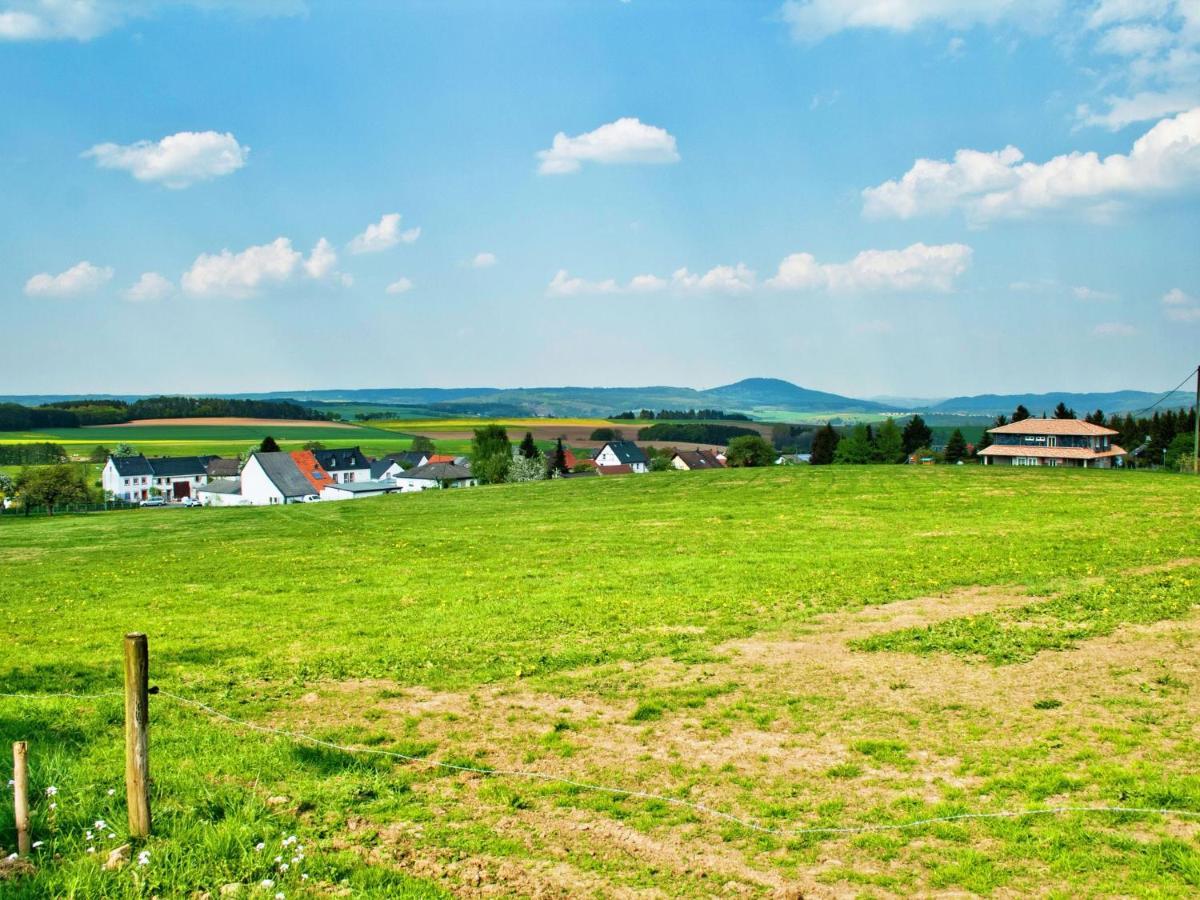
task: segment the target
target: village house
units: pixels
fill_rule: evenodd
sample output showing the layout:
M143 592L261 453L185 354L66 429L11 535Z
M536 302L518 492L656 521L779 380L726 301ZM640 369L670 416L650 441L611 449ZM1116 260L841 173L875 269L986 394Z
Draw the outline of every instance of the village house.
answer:
M692 451L680 451L675 453L670 461L673 468L684 471L694 470L717 469L724 468L723 462L719 460L714 452L709 450L696 450Z
M430 461L429 454L419 451L406 451L397 453L388 454L384 459L393 461L398 465L402 471L420 466L426 465Z
M298 470L310 484L313 489L312 493L320 494L326 488L336 483L330 473L325 470L318 461L313 451L293 451L289 453L295 463Z
M327 449L311 451L320 465L331 477L334 482L339 483L367 480L371 479L370 464L358 447L337 449Z
M595 456L594 461L597 467L601 469L627 465L630 471L636 473L645 473L649 470L647 457L644 451L631 441L610 441L602 446ZM617 474L609 472L603 474Z
M399 492L402 488L393 480L382 481L370 480L359 481L330 484L321 491L320 496L322 501L331 501L360 499L371 497L381 496L385 494Z
M413 492L442 487L469 487L478 484L469 468L452 463L432 463L406 470L396 477L395 482L403 492Z
M301 471L292 455L286 452L254 452L242 467L240 487L244 502L253 505L270 505L294 503L319 498L319 494L310 478Z
M195 497L204 506L232 506L249 505L247 500L242 496L240 479L217 478L198 488Z
M194 496L196 489L207 482L207 467L210 457L166 457L150 458L140 455L123 457L110 456L102 471L101 483L104 491L115 498L130 501L140 501L159 494L169 501L180 501Z
M208 461L206 472L209 482L216 480L237 480L240 472L241 462L238 458L213 457Z
M404 471L404 467L394 459L388 458L376 459L370 463L370 480L375 481L383 481L393 479Z
M1060 466L1092 468L1111 468L1126 456L1126 451L1111 441L1118 431L1076 419L1047 419L1030 418L989 429L994 443L978 452L985 465Z

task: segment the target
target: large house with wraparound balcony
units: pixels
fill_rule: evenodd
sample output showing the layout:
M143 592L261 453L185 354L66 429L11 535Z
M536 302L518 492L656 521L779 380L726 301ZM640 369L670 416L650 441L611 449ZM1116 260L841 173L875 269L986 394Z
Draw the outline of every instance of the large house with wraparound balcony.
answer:
M1051 419L1030 418L989 429L993 443L977 453L986 465L1059 466L1094 468L1110 468L1118 464L1126 455L1126 451L1111 441L1119 433L1106 427L1075 419Z

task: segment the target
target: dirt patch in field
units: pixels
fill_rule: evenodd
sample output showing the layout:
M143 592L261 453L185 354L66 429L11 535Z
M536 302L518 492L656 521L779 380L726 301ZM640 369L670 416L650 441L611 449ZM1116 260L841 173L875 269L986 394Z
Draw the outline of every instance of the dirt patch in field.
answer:
M852 651L848 642L868 635L1027 603L1036 599L1015 589L973 588L826 615L786 638L766 634L717 646L718 658L695 665L659 658L573 672L547 679L481 686L471 691L436 691L375 680L310 685L303 701L281 711L272 723L306 730L357 727L434 747L431 759L476 759L481 767L538 773L539 778L461 773L418 778L411 788L432 808L468 808L467 822L525 848L520 859L448 849L412 821L375 822L385 839L371 858L437 879L462 896L523 895L842 897L858 895L901 896L945 889L930 879L929 861L963 846L986 850L988 831L974 828L970 843L925 831L891 833L898 840L877 851L854 835L797 838L762 836L734 826L711 809L771 828L903 822L941 804L960 803L973 811L1021 808L1040 802L1070 805L1111 802L1083 776L1089 754L1112 766L1152 765L1173 776L1189 774L1189 760L1172 749L1194 739L1195 714L1186 700L1200 692L1200 616L1125 629L1066 652L1043 652L1027 663L999 667L944 654L926 656ZM1129 827L1097 816L1087 827L1135 834L1143 841L1198 839L1200 821L1149 818ZM1037 861L1025 858L1002 893L1038 892L1054 879ZM622 797L555 784L545 777L618 787L700 805L689 809L643 796ZM1041 769L1063 772L1052 791L1034 797L1015 787Z
M325 421L276 419L241 417L190 417L188 418L160 418L136 420L111 425L83 426L87 428L133 428L143 426L253 426L327 428L336 428L352 430L358 428L355 424Z

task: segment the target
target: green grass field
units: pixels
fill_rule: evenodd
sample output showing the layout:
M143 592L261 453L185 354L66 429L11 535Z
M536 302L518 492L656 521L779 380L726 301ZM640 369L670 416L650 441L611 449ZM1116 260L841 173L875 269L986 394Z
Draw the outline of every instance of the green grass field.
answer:
M1184 897L1200 892L1200 817L1086 813L952 821L893 831L795 833L795 829L871 826L962 814L1097 805L1199 811L1200 479L1150 473L950 467L795 467L548 482L278 508L149 510L0 523L0 613L5 621L0 690L11 693L120 691L122 634L149 633L152 683L246 721L418 759L357 755L247 730L161 695L152 698L153 835L147 864L106 872L99 865L124 834L122 700L0 697L0 738L31 742L36 872L0 882L0 896L190 897L242 882L246 896L284 896L595 895L903 896L936 893ZM430 761L523 772L653 793L663 799L607 793L555 781L437 769ZM0 848L12 849L12 813L0 807Z

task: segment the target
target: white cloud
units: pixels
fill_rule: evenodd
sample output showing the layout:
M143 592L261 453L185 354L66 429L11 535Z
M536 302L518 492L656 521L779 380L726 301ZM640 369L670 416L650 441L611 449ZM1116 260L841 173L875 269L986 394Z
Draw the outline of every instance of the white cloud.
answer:
M181 279L183 290L196 296L216 296L245 297L253 295L262 287L282 283L291 278L301 263L302 254L293 249L290 239L280 237L268 244L252 246L238 253L233 253L227 249L218 254L201 254Z
M1081 124L1099 126L1115 131L1134 123L1162 118L1200 105L1200 89L1166 91L1143 91L1127 97L1110 96L1106 99L1107 109L1104 113L1094 113L1088 105L1082 105L1077 112Z
M969 268L973 249L963 244L929 245L917 243L901 250L864 250L847 263L819 263L810 253L791 254L781 262L776 275L766 282L767 286L778 290L801 291L829 291L834 293L927 290L947 292L953 289L955 281Z
M168 279L156 272L144 272L137 281L124 292L126 299L136 302L142 302L158 300L170 296L175 290L174 284Z
M550 149L537 152L540 174L567 174L579 171L584 162L607 164L627 163L658 164L673 163L680 160L675 138L662 128L644 124L638 118L624 117L586 133L571 137L562 132L555 135Z
M101 287L113 277L114 271L111 267L98 267L85 260L57 275L46 273L40 273L29 278L25 285L25 293L30 296L39 296L62 297L75 296L94 291Z
M328 240L322 237L318 241L311 252L308 259L304 261L303 266L306 273L310 278L319 280L333 272L333 268L337 261L337 255Z
M250 148L240 145L232 133L204 132L181 132L162 138L159 142L141 141L128 145L104 143L93 146L82 154L84 158L94 158L99 167L129 171L139 181L160 182L169 188L180 189L197 182L229 174L244 167Z
M413 243L419 238L421 231L419 227L400 231L401 214L397 213L383 214L379 223L368 225L365 230L350 241L348 248L351 253L359 254L383 251L399 243Z
M1200 299L1186 293L1178 288L1173 288L1162 297L1165 315L1169 320L1180 322L1200 322Z
M498 261L497 256L493 253L484 251L477 254L473 257L470 265L474 268L488 268L494 266Z
M736 266L719 265L703 273L692 274L686 267L676 270L669 279L650 274L638 274L622 285L612 278L596 281L592 281L570 276L566 270L559 270L547 287L547 293L552 296L564 297L611 294L643 294L661 292L669 289L678 292L740 294L751 290L755 283L755 273L739 262Z
M301 14L307 9L303 0L136 0L13 0L8 0L6 8L0 12L0 41L74 40L80 42L90 41L118 27L128 20L152 14L157 9L177 5L189 5L204 10L226 10L248 16L284 16Z
M414 283L407 277L401 277L386 287L386 293L390 295L396 295L406 293L414 287Z
M743 264L739 263L735 266L723 265L717 266L702 274L691 274L687 268L679 268L672 274L671 285L679 290L702 292L712 292L728 294L741 294L752 290L755 284L755 273Z
M1093 289L1086 286L1081 285L1075 286L1071 289L1073 297L1082 301L1094 301L1099 302L1117 300L1117 295L1111 292Z
M1054 15L1061 5L1061 0L786 0L781 9L781 17L789 27L794 39L802 43L816 43L842 30L869 29L907 32L921 26L941 25L957 29L965 29L978 25L993 25L1006 20L1022 27L1031 27Z
M1135 141L1129 154L1115 154L1102 158L1094 152L1075 152L1055 157L1044 163L1022 162L1023 154L1013 146L993 153L959 149L953 162L920 158L902 178L863 190L865 216L876 218L907 218L961 209L971 223L980 224L994 219L1019 217L1041 211L1074 207L1093 213L1112 213L1114 205L1124 200L1168 194L1200 185L1200 106L1173 118L1163 119Z
M1116 322L1107 322L1095 325L1092 330L1092 335L1098 337L1111 337L1115 338L1124 337L1129 337L1137 334L1137 329L1133 326L1126 323Z

